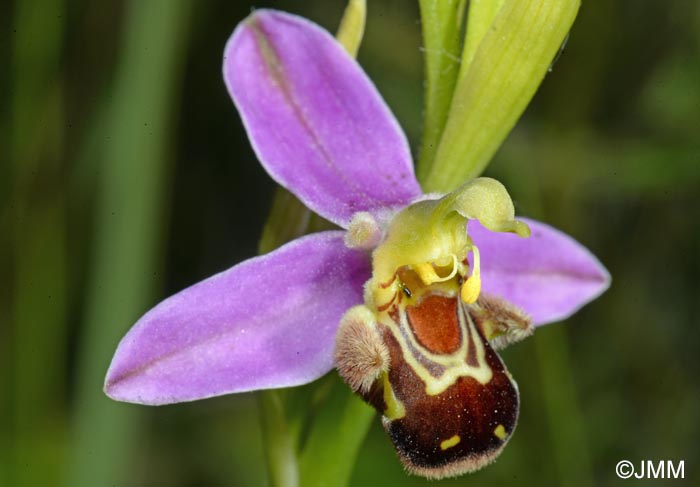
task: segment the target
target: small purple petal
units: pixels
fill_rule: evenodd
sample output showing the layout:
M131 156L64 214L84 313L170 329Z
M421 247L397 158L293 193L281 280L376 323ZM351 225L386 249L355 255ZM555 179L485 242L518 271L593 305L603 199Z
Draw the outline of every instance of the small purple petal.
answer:
M414 175L408 143L398 124L372 83L359 66L325 30L303 18L270 10L257 10L235 30L225 49L223 73L230 94L239 110L253 147L260 161L273 178L296 195L311 209L344 228L354 213L360 211L374 212L382 208L404 206L422 193Z
M304 237L264 256L253 258L192 286L165 300L142 317L121 341L106 377L105 391L113 399L130 402L155 405L193 400L229 393L297 385L313 381L333 367L332 352L336 330L343 313L352 306L361 303L363 283L370 277L369 260L366 254L345 248L342 233L333 231Z
M470 221L468 231L481 254L482 291L505 299L520 307L532 316L535 325L541 325L567 318L587 303L599 296L609 287L611 279L608 272L592 253L571 237L548 225L525 218L518 218L530 226L532 233L529 238L524 239L512 234L490 232L477 221Z

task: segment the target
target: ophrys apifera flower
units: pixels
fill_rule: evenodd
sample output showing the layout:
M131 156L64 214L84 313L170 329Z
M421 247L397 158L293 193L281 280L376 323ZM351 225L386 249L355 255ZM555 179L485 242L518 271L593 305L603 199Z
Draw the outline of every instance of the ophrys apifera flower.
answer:
M335 348L339 372L352 388L378 409L403 461L411 470L434 478L474 469L495 457L512 433L518 412L518 389L494 349L531 334L533 326L564 318L607 288L609 274L587 250L565 235L539 222L515 219L513 205L503 185L486 177L468 181L448 195L423 195L415 177L406 137L377 91L359 66L326 31L300 17L259 9L236 29L226 47L223 67L225 83L241 115L253 148L266 171L312 210L343 229L304 236L266 255L252 258L170 297L145 314L122 339L106 377L105 390L113 399L152 405L194 400L224 394L305 384L333 369Z

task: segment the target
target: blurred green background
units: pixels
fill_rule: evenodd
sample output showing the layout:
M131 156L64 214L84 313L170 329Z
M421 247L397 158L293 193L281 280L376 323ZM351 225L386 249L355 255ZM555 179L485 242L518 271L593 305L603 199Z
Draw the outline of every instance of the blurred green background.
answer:
M253 255L275 186L256 161L220 76L222 50L235 25L255 7L269 6L301 14L335 32L345 4L340 0L221 1L167 0L100 1L70 0L10 0L0 3L0 225L0 485L128 486L133 485L266 485L257 400L252 393L159 408L114 403L101 394L102 380L118 340L141 314L164 297ZM564 52L486 173L502 179L515 200L518 213L544 220L573 235L597 254L613 275L612 289L563 324L550 325L502 355L520 386L522 406L518 429L496 465L444 485L617 485L614 469L618 460L685 460L686 483L699 482L700 454L700 320L695 316L700 290L700 3L688 1L647 2L618 0L584 2ZM396 114L417 152L421 128L423 70L418 3L407 0L369 0L368 24L359 59ZM352 485L427 485L422 479L405 476L376 418L352 472Z

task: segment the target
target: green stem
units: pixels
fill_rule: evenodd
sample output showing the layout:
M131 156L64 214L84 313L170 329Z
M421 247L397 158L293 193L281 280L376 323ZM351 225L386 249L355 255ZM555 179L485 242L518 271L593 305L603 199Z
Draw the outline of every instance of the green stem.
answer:
M284 399L286 391L274 390L263 390L258 393L261 415L261 425L270 485L274 487L294 487L299 485L296 446L296 438L286 418ZM258 246L260 255L266 253L293 239L303 235L307 230L311 213L299 200L282 187L276 189L269 215Z
M296 454L296 440L290 429L286 418L283 397L285 391L273 390L266 390L258 394L261 411L263 436L270 484L273 487L297 487L299 483L299 477Z
M322 408L315 417L313 426L305 443L300 460L300 478L304 487L341 487L349 483L357 455L375 415L374 410L355 395L351 391L336 375L331 391Z
M269 252L286 243L305 234L309 225L311 213L296 197L284 188L278 187L274 194L269 216L263 228L262 234L258 246L258 253L263 254Z

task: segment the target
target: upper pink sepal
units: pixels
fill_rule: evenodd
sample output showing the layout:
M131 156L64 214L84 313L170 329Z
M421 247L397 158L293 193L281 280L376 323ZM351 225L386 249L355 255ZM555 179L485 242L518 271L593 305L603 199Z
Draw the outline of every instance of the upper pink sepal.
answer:
M300 198L305 205L336 224L345 227L354 213L403 206L422 193L414 175L408 143L399 125L372 83L360 67L328 32L304 18L271 10L258 10L237 27L226 46L223 67L224 78L230 94L239 111L253 147L261 163L273 178Z

